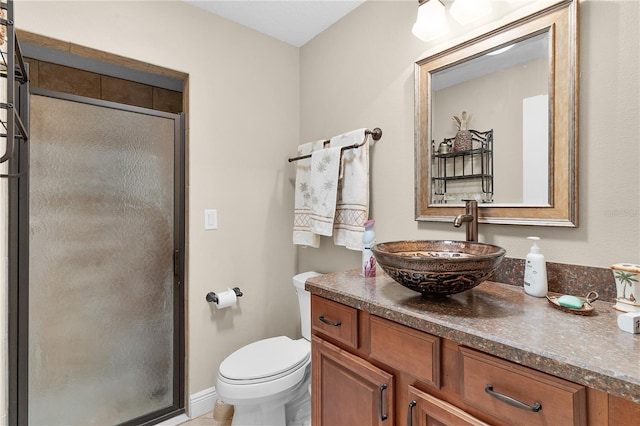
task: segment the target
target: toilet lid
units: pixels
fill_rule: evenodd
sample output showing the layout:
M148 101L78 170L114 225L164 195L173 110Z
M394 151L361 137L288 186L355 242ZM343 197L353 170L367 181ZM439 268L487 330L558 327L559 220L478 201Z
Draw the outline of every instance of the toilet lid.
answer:
M302 364L306 363L310 356L310 346L308 341L295 341L285 336L279 336L258 341L245 346L232 353L221 363L219 371L220 375L229 379L247 381L264 381L284 375L288 371L296 369Z

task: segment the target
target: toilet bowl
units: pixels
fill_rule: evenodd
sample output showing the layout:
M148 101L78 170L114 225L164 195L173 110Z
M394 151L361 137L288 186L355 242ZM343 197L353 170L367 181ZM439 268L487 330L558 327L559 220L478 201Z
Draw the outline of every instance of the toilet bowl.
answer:
M280 336L264 339L247 345L235 351L221 363L217 376L216 391L219 399L225 403L234 405L234 414L232 422L234 426L264 425L301 426L310 425L310 382L311 378L310 307L310 294L303 288L307 278L321 274L314 272L307 272L295 276L293 280L299 301L301 326L303 338L294 340L286 336Z

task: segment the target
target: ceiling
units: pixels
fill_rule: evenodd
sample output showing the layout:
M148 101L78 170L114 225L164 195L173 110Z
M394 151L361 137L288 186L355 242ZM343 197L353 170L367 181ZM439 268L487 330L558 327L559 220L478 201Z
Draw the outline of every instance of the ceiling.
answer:
M364 2L364 0L183 0L188 3L252 29L297 47L302 46Z

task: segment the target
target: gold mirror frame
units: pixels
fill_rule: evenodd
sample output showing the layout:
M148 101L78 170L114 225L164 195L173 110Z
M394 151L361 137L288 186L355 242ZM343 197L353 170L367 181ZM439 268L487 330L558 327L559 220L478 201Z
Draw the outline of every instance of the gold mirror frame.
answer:
M432 73L473 58L526 37L548 31L550 38L550 86L549 91L550 167L549 191L550 197L550 206L502 205L480 204L479 223L578 227L578 158L578 0L565 0L480 36L416 62L415 70L415 216L417 221L432 221L439 222L450 221L465 208L460 205L437 205L431 202L431 145L432 135L431 122L432 96L431 87Z

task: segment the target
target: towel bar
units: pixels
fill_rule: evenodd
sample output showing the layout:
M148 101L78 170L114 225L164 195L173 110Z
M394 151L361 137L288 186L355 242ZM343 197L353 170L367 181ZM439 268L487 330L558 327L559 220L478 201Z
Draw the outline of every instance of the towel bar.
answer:
M362 143L346 146L341 149L344 150L358 148L363 145L367 142L368 135L371 135L372 139L376 141L380 140L382 136L382 130L379 128L374 128L373 130L365 129L365 138ZM296 161L307 158L311 158L311 154L307 154L309 155L304 155L296 157L290 158L287 161L290 162ZM325 145L330 141L324 141Z

